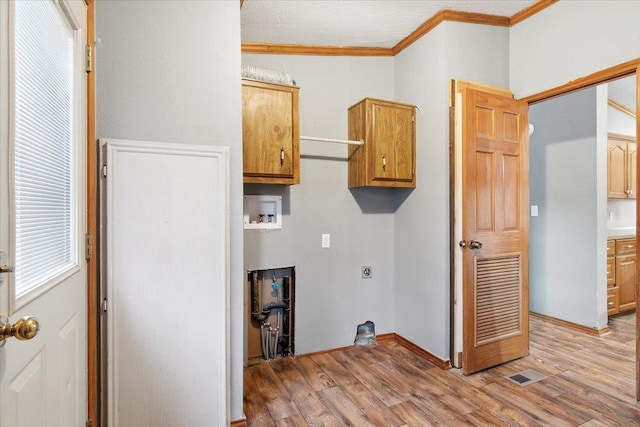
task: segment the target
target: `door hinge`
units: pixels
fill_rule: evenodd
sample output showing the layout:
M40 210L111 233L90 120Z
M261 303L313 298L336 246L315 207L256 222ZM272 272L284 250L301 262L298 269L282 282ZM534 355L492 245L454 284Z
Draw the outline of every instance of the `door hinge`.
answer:
M106 164L102 166L102 176L106 178L107 176L107 166Z
M88 72L92 72L93 70L93 48L90 44L86 46L85 65L85 71Z
M103 312L107 312L107 300L105 297L102 302L102 310Z
M92 427L93 425L91 418L90 420L89 418L86 422L86 427Z
M90 261L92 259L93 253L93 239L92 235L89 231L85 236L85 257L86 261Z

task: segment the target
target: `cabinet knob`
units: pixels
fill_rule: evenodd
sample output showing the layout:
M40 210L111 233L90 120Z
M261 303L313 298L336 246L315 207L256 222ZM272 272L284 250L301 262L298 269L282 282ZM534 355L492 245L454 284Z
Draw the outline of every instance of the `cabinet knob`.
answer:
M284 165L285 155L284 149L285 148L281 147L280 154L280 161L282 167Z
M608 302L608 306L611 307L614 305L614 302Z
M382 160L382 164L383 170L386 170L386 155L383 155Z

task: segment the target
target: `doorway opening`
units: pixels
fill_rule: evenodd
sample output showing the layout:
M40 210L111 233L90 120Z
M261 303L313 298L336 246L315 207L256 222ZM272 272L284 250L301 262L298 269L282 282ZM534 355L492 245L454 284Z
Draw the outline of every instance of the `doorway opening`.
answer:
M637 69L640 61L634 60L590 75L571 82L559 87L552 89L521 99L529 104L530 107L540 102L564 95L586 88L605 83L611 82L622 77L637 75ZM455 292L455 270L452 270L452 298L451 296L452 306L451 310L452 314L451 359L453 362L461 353L456 352L455 343L455 336L454 332L460 323L455 321L455 308L454 304L457 296ZM636 357L635 367L636 375L636 399L640 398L640 390L637 385L640 384L640 360L638 356L640 349L637 345L638 341L638 331L640 331L640 324L636 316L635 324ZM455 265L455 261L454 250L458 242L453 238L454 234L452 229L451 249L452 247L452 265ZM636 92L635 109L637 112L639 104L637 94L640 90L636 80L635 92ZM452 224L456 224L455 218L455 212L452 212ZM604 260L606 256L606 247L602 247L602 251ZM637 282L636 285L635 294L636 304L638 300ZM602 273L606 283L606 264ZM636 223L640 222L640 218L638 218L638 210L636 207ZM606 240L606 229L602 232L604 237L603 241ZM639 126L637 120L635 121L636 133ZM607 217L606 206L604 210L605 221ZM452 190L455 184L452 176ZM607 298L604 291L601 297ZM452 206L454 206L454 200L452 195ZM633 180L637 181L637 174Z
M636 310L635 231L636 209L636 139L635 96L635 75L612 82L590 87L532 105L530 109L530 120L536 130L530 137L531 166L530 171L530 201L531 205L530 238L530 311L551 320L562 320L566 326L596 334L608 333L607 316ZM627 104L626 114L613 107Z

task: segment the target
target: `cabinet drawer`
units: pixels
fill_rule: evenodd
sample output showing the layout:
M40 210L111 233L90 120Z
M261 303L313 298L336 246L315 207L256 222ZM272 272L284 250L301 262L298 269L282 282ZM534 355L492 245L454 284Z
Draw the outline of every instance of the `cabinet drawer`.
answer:
M617 287L612 287L607 290L607 307L608 317L619 313L619 296Z
M615 240L615 254L617 255L636 254L636 239L624 239L622 240Z
M615 240L608 240L607 243L607 257L615 255Z
M607 257L607 287L611 287L615 285L615 278L616 274L615 265L615 257Z

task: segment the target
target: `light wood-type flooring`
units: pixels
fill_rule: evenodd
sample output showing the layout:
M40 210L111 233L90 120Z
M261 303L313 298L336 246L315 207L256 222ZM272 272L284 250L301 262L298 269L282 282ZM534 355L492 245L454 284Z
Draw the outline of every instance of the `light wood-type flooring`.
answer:
M610 323L611 333L597 338L531 317L530 338L530 353L527 357L466 377L458 369L442 370L395 342L385 342L373 347L352 347L314 355L279 359L247 367L244 374L244 408L248 426L391 426L466 425L625 426L640 425L640 406L635 400L635 314L614 317ZM542 381L522 387L504 378L526 369L534 369L548 377Z

